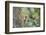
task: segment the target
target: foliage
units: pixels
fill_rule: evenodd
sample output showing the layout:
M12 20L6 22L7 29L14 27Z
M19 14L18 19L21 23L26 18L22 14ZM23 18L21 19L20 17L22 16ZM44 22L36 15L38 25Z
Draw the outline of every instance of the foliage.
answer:
M40 8L28 8L28 7L20 7L21 10L20 11L18 11L18 13L20 12L20 14L18 14L18 18L17 18L18 21L17 22L18 22L18 25L20 25L18 27L21 26L21 27L39 27L40 26ZM18 7L19 10L19 7ZM17 17L17 16L16 17ZM17 26L16 27L17 27Z

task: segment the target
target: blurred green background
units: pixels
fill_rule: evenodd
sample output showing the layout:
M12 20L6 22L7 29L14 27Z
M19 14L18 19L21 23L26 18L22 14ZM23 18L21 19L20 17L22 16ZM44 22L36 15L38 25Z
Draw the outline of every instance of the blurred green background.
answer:
M13 19L17 20L15 21L15 25L13 24L17 28L17 27L40 27L40 8L29 8L29 7L14 7L15 11L12 12L15 12L15 14L13 13L15 15L15 18L14 18L14 16L13 16ZM15 18L16 18L16 19ZM14 21L14 20L13 20ZM14 22L13 22L14 23Z

